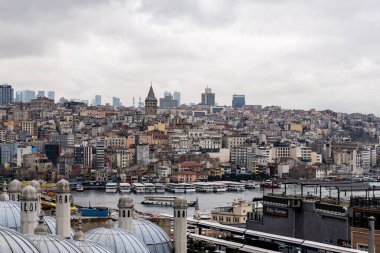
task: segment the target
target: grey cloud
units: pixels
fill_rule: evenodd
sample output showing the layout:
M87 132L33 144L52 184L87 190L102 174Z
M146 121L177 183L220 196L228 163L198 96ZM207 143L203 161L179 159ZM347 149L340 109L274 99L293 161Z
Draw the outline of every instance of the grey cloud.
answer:
M180 90L185 102L199 102L201 93L207 84L216 92L218 104L230 104L232 93L245 93L247 103L269 105L276 104L289 108L310 108L377 113L380 103L376 96L380 91L380 58L380 47L378 31L380 27L380 7L377 1L357 1L349 0L327 1L279 0L122 0L53 1L49 0L35 1L0 1L0 59L0 81L12 83L16 89L55 89L58 96L91 98L98 92L107 97L120 96L125 104L132 105L132 96L145 98L151 80L154 84L156 95L160 96L166 90Z

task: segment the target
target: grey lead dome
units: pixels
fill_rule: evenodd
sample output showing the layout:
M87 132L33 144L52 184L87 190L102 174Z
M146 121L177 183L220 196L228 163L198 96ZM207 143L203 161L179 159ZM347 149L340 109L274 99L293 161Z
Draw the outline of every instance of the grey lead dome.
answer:
M47 234L26 234L28 235L24 235L31 240L34 245L36 245L40 252L57 253L84 253L79 248L68 240L58 236Z
M134 207L134 203L132 198L131 197L127 195L124 195L120 197L118 203L118 208L132 208Z
M188 204L186 199L182 197L176 197L174 203L173 207L175 208L186 209L188 208Z
M41 252L31 241L26 238L21 234L13 230L1 227L0 230L0 252L5 253L11 252L24 253L41 253Z
M147 246L151 253L171 253L173 249L171 239L163 229L157 225L147 220L141 219L134 219L132 223L132 229L131 233L140 240Z
M34 180L33 180L29 182L29 185L34 187L37 191L37 192L41 191L40 184L38 181Z
M22 189L21 193L20 200L33 201L37 201L37 190L32 186L28 185Z
M22 186L20 181L16 179L15 179L11 181L9 185L8 192L11 193L17 193L21 192Z
M64 179L61 179L58 183L57 181L56 187L56 191L59 192L70 192L70 185L68 181Z
M91 241L72 241L72 243L85 253L113 253L112 251L95 242Z
M130 234L127 230L119 228L98 228L88 231L85 235L85 241L94 241L109 249L114 253L150 253L149 249L138 239L134 236Z

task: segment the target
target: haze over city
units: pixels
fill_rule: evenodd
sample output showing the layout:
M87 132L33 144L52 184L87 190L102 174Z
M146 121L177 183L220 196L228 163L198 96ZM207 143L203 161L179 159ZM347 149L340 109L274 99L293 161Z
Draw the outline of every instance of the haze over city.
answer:
M1 14L0 21L0 72L1 80L12 85L17 89L56 90L57 97L76 98L91 100L95 94L102 94L105 102L110 102L112 96L119 96L124 105L132 105L132 96L145 98L147 89L152 81L157 97L161 97L164 91L181 91L183 103L200 102L200 94L208 84L216 94L216 102L220 105L231 105L231 95L238 92L246 95L247 104L278 105L286 108L325 109L346 112L378 113L380 102L377 98L380 91L379 80L379 1L227 1L194 1L146 1L142 0L120 1L0 1Z

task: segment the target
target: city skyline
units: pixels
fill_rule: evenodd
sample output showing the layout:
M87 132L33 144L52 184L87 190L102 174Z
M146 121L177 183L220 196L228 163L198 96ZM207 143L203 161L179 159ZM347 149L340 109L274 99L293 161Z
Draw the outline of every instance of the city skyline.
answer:
M166 90L180 90L183 103L199 102L199 94L208 84L217 95L218 105L230 104L232 94L238 92L246 95L247 104L277 105L287 108L295 108L370 113L378 114L379 70L377 24L379 8L375 2L342 1L310 3L299 1L179 1L86 1L79 3L72 1L57 3L42 2L34 3L2 3L1 7L7 15L2 15L0 21L9 25L0 28L4 38L1 44L0 71L3 83L9 83L19 90L29 90L38 85L38 89L56 90L57 97L78 98L90 101L96 93L101 94L106 102L116 95L127 105L132 104L132 97L145 97L148 85L152 81L157 94L161 94ZM65 20L60 16L71 16Z

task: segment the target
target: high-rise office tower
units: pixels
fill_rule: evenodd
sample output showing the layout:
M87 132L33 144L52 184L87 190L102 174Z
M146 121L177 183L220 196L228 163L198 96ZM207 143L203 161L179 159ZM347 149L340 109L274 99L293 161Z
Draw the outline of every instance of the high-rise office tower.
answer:
M173 96L174 100L178 101L177 102L177 103L178 108L181 104L181 93L177 91L174 91Z
M94 104L96 106L100 106L101 104L101 95L95 95Z
M54 100L55 100L55 92L53 91L48 91L48 98Z
M215 104L215 93L212 93L212 92L211 88L207 88L209 87L206 88L204 93L202 93L201 100L202 101L201 104L204 105L214 106Z
M114 97L113 96L112 101L113 106L121 106L120 98L116 97Z
M16 91L15 100L15 102L22 102L22 91Z
M38 97L45 97L45 91L38 91L37 96Z
M160 107L163 108L173 108L178 106L178 105L177 101L173 99L173 97L170 92L165 92L164 94L164 98L161 98L159 99L160 103Z
M14 95L14 91L11 85L5 84L1 85L0 86L0 105L9 104L13 102Z
M245 106L245 95L238 95L234 94L233 96L232 103L232 107L236 109L237 108L243 108L241 107Z
M35 99L35 91L29 90L25 90L21 91L21 100L20 102L26 103L31 102L31 100Z

